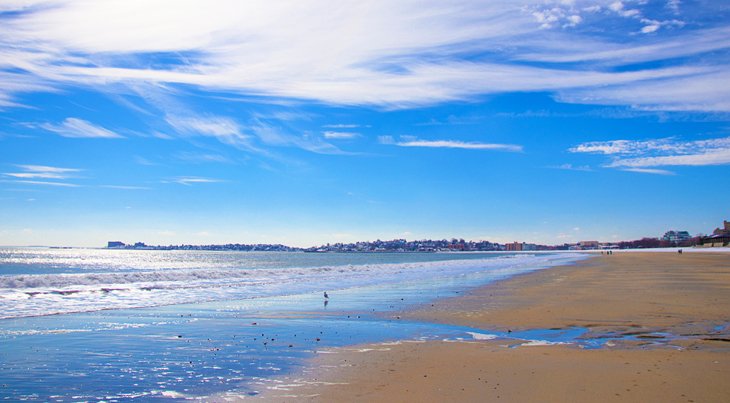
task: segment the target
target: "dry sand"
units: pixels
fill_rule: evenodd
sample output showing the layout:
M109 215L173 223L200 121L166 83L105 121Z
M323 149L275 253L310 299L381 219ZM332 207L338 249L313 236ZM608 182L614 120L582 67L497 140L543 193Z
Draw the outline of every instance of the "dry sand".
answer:
M487 329L512 329L586 327L596 334L611 333L651 336L649 332L663 332L681 338L673 342L651 339L620 343L597 350L587 350L572 346L527 346L509 349L510 340L467 342L405 342L394 345L376 345L363 352L350 348L317 357L296 382L299 386L266 394L265 399L275 401L310 401L435 402L451 401L566 402L621 401L646 402L730 402L730 254L617 253L610 256L599 256L572 266L559 267L514 278L481 288L461 297L437 301L434 305L400 314L408 318L464 325Z

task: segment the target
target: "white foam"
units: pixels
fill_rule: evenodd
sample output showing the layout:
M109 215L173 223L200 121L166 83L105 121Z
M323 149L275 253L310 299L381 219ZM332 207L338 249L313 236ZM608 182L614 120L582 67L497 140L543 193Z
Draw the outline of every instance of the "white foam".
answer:
M165 390L163 391L153 391L152 394L158 394L164 397L176 399L181 399L186 398L186 395L182 393L171 390Z
M552 342L544 340L530 340L525 343L520 344L521 348L523 346L541 346L560 345L564 345L569 344L571 343L561 342Z
M259 297L293 295L327 289L331 290L358 287L386 285L402 282L428 280L436 282L460 276L486 273L494 279L580 259L576 254L524 255L438 261L285 268L231 268L234 258L229 256L226 260L213 253L199 255L195 264L204 268L190 269L191 262L180 263L176 259L182 258L173 252L154 252L157 261L148 256L135 263L141 267L155 267L134 270L118 271L128 263L126 255L114 255L117 259L111 269L77 273L0 275L0 318L7 318L112 309L119 309L211 301L251 299ZM21 260L32 259L21 251L22 258L0 250L0 266ZM50 252L44 252L37 260L34 267L43 267L53 260ZM55 265L61 265L71 258L63 250ZM92 258L106 262L114 260L107 256L98 257L98 251L92 251ZM74 253L74 264L84 256L79 250ZM212 269L213 263L207 259L224 261ZM131 254L137 257L145 255Z
M492 340L497 338L497 336L492 334L485 334L473 332L468 332L466 333L472 336L474 340Z

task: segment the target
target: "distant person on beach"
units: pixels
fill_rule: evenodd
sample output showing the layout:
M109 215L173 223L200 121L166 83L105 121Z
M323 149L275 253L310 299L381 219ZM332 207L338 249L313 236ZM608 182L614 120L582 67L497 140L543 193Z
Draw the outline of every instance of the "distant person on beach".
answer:
M324 298L326 299L330 298L329 297L326 291L324 293Z

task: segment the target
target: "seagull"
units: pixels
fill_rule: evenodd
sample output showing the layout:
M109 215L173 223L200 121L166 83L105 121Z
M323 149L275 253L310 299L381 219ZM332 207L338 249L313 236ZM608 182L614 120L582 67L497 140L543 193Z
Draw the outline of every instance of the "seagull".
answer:
M326 291L324 293L324 298L326 299L330 298L329 297Z

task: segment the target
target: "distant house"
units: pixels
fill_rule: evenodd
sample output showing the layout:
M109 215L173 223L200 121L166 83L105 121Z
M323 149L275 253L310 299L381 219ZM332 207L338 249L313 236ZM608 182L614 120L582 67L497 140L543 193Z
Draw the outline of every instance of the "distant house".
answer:
M118 241L109 241L107 245L107 248L123 248L126 246L125 243Z

